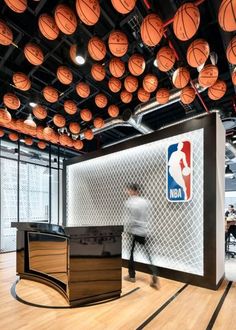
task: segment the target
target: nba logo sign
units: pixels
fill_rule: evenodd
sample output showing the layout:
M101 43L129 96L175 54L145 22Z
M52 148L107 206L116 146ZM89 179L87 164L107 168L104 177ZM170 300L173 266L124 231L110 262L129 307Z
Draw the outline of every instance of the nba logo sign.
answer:
M172 144L168 146L167 155L167 199L172 202L185 202L191 200L192 196L192 147L191 142L186 140L178 143Z

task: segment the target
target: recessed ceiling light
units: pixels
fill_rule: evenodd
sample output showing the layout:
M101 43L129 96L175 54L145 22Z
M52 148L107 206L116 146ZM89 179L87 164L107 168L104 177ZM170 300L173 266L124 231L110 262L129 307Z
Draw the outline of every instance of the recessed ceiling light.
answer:
M85 58L82 56L81 55L77 55L75 59L76 61L79 65L83 65L85 62Z
M32 107L34 107L38 105L34 102L29 102L29 105Z
M157 60L155 59L153 63L153 64L156 68L158 65L157 64Z

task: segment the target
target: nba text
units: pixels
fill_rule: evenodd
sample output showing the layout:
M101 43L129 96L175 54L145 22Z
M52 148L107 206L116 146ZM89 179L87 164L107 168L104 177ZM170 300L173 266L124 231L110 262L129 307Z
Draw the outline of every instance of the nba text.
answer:
M183 198L182 194L182 190L180 189L170 189L170 197L171 199L175 199L176 197L176 199Z

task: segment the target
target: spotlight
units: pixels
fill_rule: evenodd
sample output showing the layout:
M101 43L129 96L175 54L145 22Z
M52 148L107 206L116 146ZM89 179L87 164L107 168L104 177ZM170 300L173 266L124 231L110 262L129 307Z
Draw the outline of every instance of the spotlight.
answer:
M29 102L29 105L32 107L34 107L38 105L34 102Z
M79 65L83 65L85 62L85 58L81 55L77 55L75 59L76 61Z
M153 63L154 66L157 67L158 67L157 60L155 59Z
M32 114L29 114L27 118L24 122L25 124L34 128L36 128L36 124L33 119Z

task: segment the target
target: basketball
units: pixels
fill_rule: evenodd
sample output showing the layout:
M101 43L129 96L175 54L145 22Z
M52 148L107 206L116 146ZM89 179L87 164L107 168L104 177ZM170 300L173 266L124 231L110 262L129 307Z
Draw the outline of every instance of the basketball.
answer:
M76 62L77 50L78 49L77 44L73 44L70 46L69 53L70 58L74 64L78 65L77 60Z
M79 17L83 23L90 26L94 25L98 22L100 15L100 7L99 0L89 0L91 1L83 0L76 0L76 10Z
M33 145L33 139L31 137L27 137L24 139L24 143L29 146Z
M65 112L71 115L74 115L77 111L77 107L76 103L72 100L66 100L64 103L64 108Z
M116 78L112 77L109 80L108 85L109 89L114 93L115 93L119 92L122 86L122 84L120 80Z
M5 133L4 132L1 128L0 130L0 137L3 137Z
M89 40L88 45L88 51L91 58L97 61L100 61L104 59L106 54L106 46L103 40L98 38L99 37L93 37Z
M45 127L43 130L43 135L44 139L48 141L50 140L52 135L54 134L54 130L53 129L49 127Z
M25 74L21 72L16 72L15 74L14 72L12 79L13 79L13 83L15 87L23 91L26 91L30 89L31 87L31 82L26 74Z
M141 37L143 42L148 46L153 47L157 45L160 41L164 33L163 23L159 16L153 13L145 17L143 21L142 22L140 30L141 30Z
M58 80L63 84L67 85L71 84L71 83L73 80L73 76L71 71L68 67L64 66L59 66L57 69L57 74L56 72Z
M88 109L84 109L80 111L80 116L82 120L87 122L91 120L92 118L92 114L90 110Z
M150 97L150 93L149 93L143 88L139 88L137 95L139 100L142 102L146 102L149 101Z
M26 10L27 6L27 0L4 0L7 6L13 11L17 13L22 13Z
M185 176L187 176L191 174L191 169L188 167L184 167L182 171L182 174Z
M108 40L108 44L110 51L114 56L121 57L126 54L126 53L128 49L128 41L127 37L123 32L119 31L112 31L109 36Z
M200 22L200 13L198 7L192 3L185 3L178 9L174 17L173 24L173 30L176 37L180 40L185 41L190 39L194 36L198 29Z
M94 138L94 134L92 130L90 129L86 129L88 130L84 131L84 138L88 140L92 140Z
M38 45L31 43L27 43L24 48L24 54L27 60L33 65L40 65L42 64L44 60L44 56L42 51L40 47Z
M43 133L44 127L39 125L38 127L37 125L36 134L37 138L42 139L44 138Z
M66 122L65 118L61 115L59 114L57 114L53 116L53 122L56 126L60 127L60 128L65 126Z
M188 48L187 53L187 61L189 65L196 68L200 66L206 62L208 58L210 53L210 49L209 45L207 41L203 39L197 39L193 41Z
M221 3L218 14L218 18L219 24L223 30L228 32L232 32L236 30L236 14L235 16L236 10L236 1L234 0L223 0Z
M114 118L118 116L119 114L119 110L118 106L114 105L110 105L108 108L108 112L109 116Z
M137 90L138 86L138 79L135 77L130 75L126 77L124 81L124 86L127 91L131 93L135 92Z
M221 80L217 80L215 84L210 87L209 86L208 93L208 97L213 100L218 100L222 98L225 94L227 89L227 86L225 82Z
M76 30L77 26L77 21L75 13L74 13L70 7L64 4L60 4L56 7L54 15L56 24L61 31L65 34L69 35L73 34Z
M103 66L100 64L95 63L94 65L93 63L91 70L91 74L94 80L99 81L101 81L105 78L106 74L104 66Z
M158 85L158 80L156 76L152 74L147 74L143 79L143 88L149 93L151 93L155 91Z
M44 107L40 105L36 105L33 109L32 111L34 116L38 119L41 120L45 119L47 116L47 111Z
M236 70L234 70L231 75L232 81L233 84L236 85Z
M187 86L181 90L180 98L182 103L185 104L189 104L193 102L195 98L195 91L192 87L188 86Z
M228 45L226 50L226 54L228 62L234 65L236 64L236 36L232 38Z
M90 94L90 87L87 83L83 82L79 82L76 86L76 91L78 95L82 98L87 98Z
M17 110L20 106L20 100L15 94L11 93L8 93L4 94L3 98L3 102L7 108L11 109L12 110Z
M144 59L142 55L138 54L135 54L131 56L128 61L128 66L130 73L134 75L134 76L138 76L140 75L144 72L146 64Z
M11 115L7 110L7 109L0 108L0 123L6 124L11 122L11 118L12 119Z
M123 90L120 94L121 101L126 104L131 102L132 98L133 97L131 93L125 90Z
M176 60L174 52L170 47L166 46L164 47L162 47L157 53L156 57L158 68L161 71L166 72L172 69L175 63L175 59Z
M4 21L0 20L0 44L4 46L7 46L11 44L13 40L13 34L11 30L8 26Z
M116 11L122 14L126 14L130 12L134 9L136 2L136 0L111 0L112 4Z
M80 150L83 148L83 142L80 140L77 140L73 141L73 146L75 149Z
M112 58L109 63L109 68L110 72L114 77L119 78L124 74L125 70L125 65L123 61L122 61L118 58Z
M46 13L39 15L38 23L39 29L42 34L46 39L50 40L54 40L58 37L59 33L59 29L53 17Z
M172 81L174 86L177 88L181 89L185 87L189 82L190 78L190 74L188 70L186 68L182 67L181 67L176 70L175 71L172 77Z
M106 107L108 102L107 98L104 94L100 93L96 95L95 98L95 104L98 105L96 106L100 108L104 108Z
M217 67L215 65L209 64L208 64L201 70L199 74L198 79L199 84L203 87L209 87L211 86L217 81L219 72Z
M50 103L54 103L58 101L59 95L57 91L54 87L50 86L46 86L43 90L43 95L47 102L48 101Z
M163 88L159 89L156 93L156 101L160 104L165 104L169 101L170 93L168 89L166 88Z
M69 137L65 134L63 134L59 136L59 143L64 146L65 146L69 143L68 142Z
M69 129L71 132L71 133L75 134L79 134L80 130L80 125L76 122L71 122L69 125Z
M42 150L44 150L46 147L46 143L42 141L39 141L37 144L38 148Z
M94 119L93 123L95 128L100 128L104 127L104 123L105 124L103 119L100 117L98 117Z
M14 142L18 141L19 137L19 135L17 133L13 132L11 133L9 133L8 136L10 140Z

